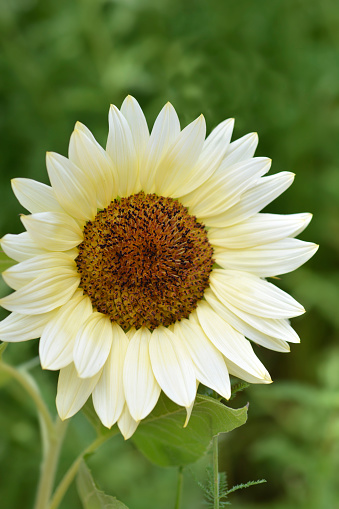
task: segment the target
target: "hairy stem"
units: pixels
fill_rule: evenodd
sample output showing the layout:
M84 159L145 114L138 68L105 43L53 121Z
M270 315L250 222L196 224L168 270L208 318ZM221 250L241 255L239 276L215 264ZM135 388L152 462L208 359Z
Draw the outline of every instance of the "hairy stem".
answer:
M49 505L46 505L46 509L57 509L60 504L70 485L74 479L77 473L81 463L82 459L87 455L93 452L101 445L106 441L113 436L118 433L118 429L114 429L111 433L108 433L99 437L95 440L83 451L79 455L74 461L60 482L56 489Z
M219 479L218 452L218 435L217 435L213 437L213 443L212 441L213 447L213 478L214 484L213 482L214 488L214 509L219 509Z
M12 377L21 384L21 385L30 396L33 400L36 406L39 413L39 416L46 428L47 433L54 433L54 427L52 419L47 407L42 398L39 390L34 380L25 370L16 368L0 360L0 370L6 373Z
M41 464L40 476L34 509L46 509L48 506L52 491L61 448L67 426L67 422L61 421L58 416L54 425L53 433L50 433L48 437L48 444L46 453Z

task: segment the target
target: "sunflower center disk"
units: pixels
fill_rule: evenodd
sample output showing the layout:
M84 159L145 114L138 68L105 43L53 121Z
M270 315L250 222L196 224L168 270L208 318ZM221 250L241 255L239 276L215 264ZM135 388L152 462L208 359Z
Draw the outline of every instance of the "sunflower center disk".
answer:
M204 226L196 221L179 202L173 199L140 192L127 198L115 200L105 209L99 212L93 221L89 221L84 227L84 241L78 246L79 252L76 262L81 278L81 286L97 310L107 315L125 330L133 326L137 328L144 326L152 330L161 325L167 326L183 318L187 318L196 307L209 283L209 277L213 263L213 250L208 240Z

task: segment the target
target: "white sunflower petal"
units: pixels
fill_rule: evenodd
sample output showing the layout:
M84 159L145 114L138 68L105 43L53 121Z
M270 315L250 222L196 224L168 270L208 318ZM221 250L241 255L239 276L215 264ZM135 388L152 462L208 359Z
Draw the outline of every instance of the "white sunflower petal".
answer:
M243 193L239 202L229 209L224 212L214 216L200 217L200 219L208 227L224 227L236 224L245 220L258 212L284 192L293 182L295 175L289 172L281 172L271 176L263 177L256 182L253 186Z
M124 390L127 404L131 415L136 422L146 417L152 411L158 400L161 390L154 376L152 369L149 351L149 345L151 337L151 333L146 327L141 327L134 335L129 344L126 355L124 367Z
M224 213L241 200L241 195L257 181L263 175L270 169L271 163L271 159L260 157L239 162L230 167L224 167L223 162L219 167L217 171L200 187L188 195L182 198L184 205L189 207L192 214L198 217L209 217Z
M118 324L112 323L113 337L112 345L110 353L102 371L101 376L92 394L93 404L98 415L104 426L111 428L114 423L118 420L122 413L125 402L123 383L123 368L127 349L129 342L127 336Z
M111 105L109 116L109 132L106 149L114 164L119 176L118 193L122 198L138 192L140 189L138 164L138 160L133 139L132 133L127 121L121 112L115 106Z
M128 408L127 404L125 404L125 405L121 414L121 415L118 420L118 426L125 440L129 439L134 433L138 427L139 421L138 422L133 419L130 414Z
M130 95L128 95L123 102L121 108L121 113L123 114L127 121L131 130L139 162L139 166L142 160L149 138L149 131L146 119L142 110L139 104L135 98Z
M56 253L49 252L49 253L36 256L15 265L6 270L2 274L3 278L7 285L16 290L24 286L40 276L48 276L49 270L58 268L61 270L67 269L76 271L76 265L73 259L69 255L62 252Z
M169 148L174 142L180 134L180 125L178 117L174 108L169 102L163 108L156 119L145 152L143 160L140 166L140 179L143 191L147 193L151 193L155 191L155 174L160 163L166 154Z
M52 186L58 200L61 205L71 216L84 221L90 220L94 218L97 212L96 201L96 194L90 180L82 170L65 157L56 153L48 152L46 158L47 169Z
M58 269L51 269L48 275L39 277L18 290L0 300L0 305L8 310L24 314L32 314L36 315L49 312L56 308L61 306L70 300L80 282L80 277L75 271L65 269L61 271L58 267Z
M80 131L95 144L99 144L98 143L92 132L82 123L78 121L77 121L74 128ZM69 159L72 160L78 167L78 162L76 162L80 160L77 158L77 152L74 150L75 148L73 144L69 144Z
M191 172L201 153L206 132L206 123L203 114L193 122L184 128L161 161L156 171L155 180L156 189L158 193L164 196L178 196L182 193L181 188L190 177Z
M215 296L209 288L204 294L205 298L215 312L226 322L246 337L260 345L275 351L286 352L291 351L287 341L296 342L300 341L298 336L289 324L287 320L279 320L258 318L253 315L246 314L232 308L224 306Z
M135 327L131 327L126 333L126 337L127 337L129 341L131 340L136 332L136 328Z
M249 383L254 384L268 384L273 383L268 373L266 378L264 378L260 375L255 375L226 358L226 362L228 370L230 374L239 378Z
M78 373L81 378L88 378L93 376L101 370L107 359L112 345L113 337L113 333L112 324L109 318L101 313L97 312L93 312L87 319L81 327L76 337L73 351L74 363Z
M73 364L71 364L66 367L61 369L59 375L56 402L58 413L61 419L64 420L71 417L79 411L86 402L93 390L100 376L100 372L93 377L85 379L79 377Z
M224 158L224 163L230 166L241 161L249 159L253 157L258 144L258 137L257 133L250 133L232 142L229 146Z
M204 143L203 150L201 156L206 156L208 152L208 154L214 154L218 159L219 155L216 152L217 149L221 154L225 154L229 148L231 138L234 127L235 118L231 118L223 121L215 127L207 137Z
M245 371L257 378L261 379L263 384L271 380L267 370L256 356L249 341L245 339L243 335L239 333L217 315L206 301L201 301L197 308L197 313L199 321L206 335L218 350L230 361Z
M304 308L288 294L272 284L257 277L251 274L233 270L214 269L210 276L210 287L222 303L226 305L230 304L248 313L267 318L288 318L300 315L305 312Z
M209 228L208 232L208 237L213 246L220 246L232 249L243 249L270 243L280 240L287 237L294 237L301 233L307 226L312 218L312 214L304 213L285 215L263 213L259 213L244 221L225 228Z
M19 342L39 338L46 326L56 313L58 311L56 310L38 315L25 315L15 312L12 313L0 322L0 340L6 342Z
M316 244L311 243L292 238L287 238L269 244L257 246L246 249L226 249L222 247L214 247L214 259L217 264L226 269L237 270L247 272L262 277L269 277L284 274L295 270L307 261L314 255L318 248Z
M186 418L184 423L183 428L186 428L188 425L190 420L194 405L194 401L193 401L190 406L186 408ZM198 380L197 383L197 389L199 385L199 384Z
M177 197L185 195L197 188L211 177L219 166L228 148L234 125L234 119L228 119L217 126L205 140L200 156L197 162L187 174L185 181L183 181L177 191L173 192L171 196L173 197Z
M88 317L92 312L92 307L91 302L88 296L84 296L82 290L77 290L72 298L58 310L43 331L39 345L40 362L43 369L56 370L65 367L73 361L73 353L75 338L80 328Z
M6 234L1 240L1 247L7 256L19 262L29 259L35 256L48 253L49 251L38 245L36 243L30 236L27 232L25 232L18 234Z
M153 372L158 383L166 395L176 403L181 406L190 407L195 398L196 392L196 378L193 364L188 353L177 336L168 329L162 326L160 326L153 331L150 343L150 355Z
M117 172L111 159L106 152L95 139L93 135L89 136L82 127L79 121L76 125L71 137L69 146L70 160L82 170L95 190L96 200L96 207L100 209L104 208L117 196L118 178Z
M23 178L16 178L11 180L12 188L16 197L23 207L32 213L51 211L65 212L57 200L54 192L52 188L40 182L31 179Z
M230 305L229 310L240 319L245 322L250 326L263 333L271 337L294 343L300 343L300 338L290 325L289 320L287 319L262 318L262 317L250 314Z
M178 336L185 346L189 353L195 367L197 380L214 390L228 400L231 395L231 388L230 381L226 365L222 355L214 346L206 336L200 326L195 321L183 319L179 322L177 321L174 326L174 333Z
M21 220L29 235L38 246L53 251L64 251L72 249L82 242L83 238L83 233L81 229L74 219L67 214L55 212L43 212L25 216L21 215Z

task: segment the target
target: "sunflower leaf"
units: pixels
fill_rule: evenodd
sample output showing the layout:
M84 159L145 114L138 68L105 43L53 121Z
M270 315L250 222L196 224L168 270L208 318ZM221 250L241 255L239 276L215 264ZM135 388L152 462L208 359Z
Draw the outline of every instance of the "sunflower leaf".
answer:
M77 476L77 489L84 509L128 509L126 505L119 501L114 497L106 494L97 488L91 473L85 462L82 460Z
M160 466L171 466L186 465L199 459L206 451L213 436L221 433L228 432L244 424L247 418L247 408L233 409L210 397L198 394L188 426L183 428L186 417L186 410L174 403L162 394L158 403L153 411L139 426L132 439L140 451L150 460Z

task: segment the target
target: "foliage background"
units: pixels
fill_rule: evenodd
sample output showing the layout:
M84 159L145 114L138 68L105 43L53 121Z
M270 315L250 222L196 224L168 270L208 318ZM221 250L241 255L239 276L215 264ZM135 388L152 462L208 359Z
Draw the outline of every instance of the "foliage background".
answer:
M320 243L321 248L315 258L294 274L284 276L279 284L303 303L308 312L293 323L303 341L287 356L261 349L258 354L270 371L275 383L266 387L251 387L235 401L235 407L250 401L249 423L223 439L221 447L221 470L227 470L230 484L265 477L269 482L232 496L233 507L277 509L335 509L339 507L339 489L336 480L339 464L339 268L339 172L338 168L339 112L339 4L333 0L109 0L0 0L0 100L1 234L22 232L19 214L23 211L11 192L9 179L18 176L48 182L44 162L46 149L67 154L67 144L76 119L85 123L103 144L107 133L106 117L110 101L118 105L129 92L139 100L151 125L167 99L175 105L183 126L204 112L209 131L224 118L236 117L235 138L251 131L259 131L260 142L257 154L273 158L273 173L284 169L298 174L294 186L267 208L270 212L287 213L311 211L315 217L302 238ZM32 406L15 383L1 380L0 444L0 498L7 509L31 506L38 473L40 450L36 416ZM90 463L99 486L115 495L132 509L166 509L174 506L176 472L172 469L161 470L153 466L136 451L132 443L116 438L91 458ZM92 432L83 416L78 415L72 421L62 462L63 469L84 443L88 442ZM202 508L202 494L192 477L203 479L207 456L185 473L184 508ZM37 354L37 341L9 346L6 359L15 364L26 361ZM55 374L33 370L52 408L56 382ZM62 505L62 509L81 508L76 492L72 487Z

